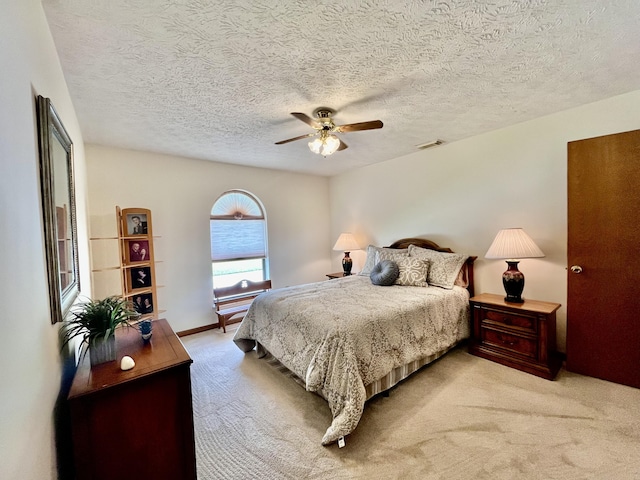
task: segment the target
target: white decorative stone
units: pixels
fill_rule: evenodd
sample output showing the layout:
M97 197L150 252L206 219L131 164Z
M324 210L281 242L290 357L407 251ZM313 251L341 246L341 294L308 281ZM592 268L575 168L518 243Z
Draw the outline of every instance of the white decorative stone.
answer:
M126 371L132 369L135 365L135 361L129 356L124 356L121 360L120 366L121 370Z

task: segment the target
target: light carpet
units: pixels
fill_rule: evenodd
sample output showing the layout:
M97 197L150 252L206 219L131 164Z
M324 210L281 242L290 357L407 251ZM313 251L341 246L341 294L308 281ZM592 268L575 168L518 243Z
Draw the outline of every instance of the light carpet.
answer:
M191 368L198 476L200 480L215 479L541 479L640 479L640 390L562 371L555 381L548 381L468 354L464 348L456 349L392 389L388 397L379 396L369 401L357 429L346 439L346 448L320 446L320 441L331 420L330 410L323 399L305 390L270 362L257 358L254 351L244 355L231 340L238 325L233 325L224 333L214 330L181 338L194 361Z

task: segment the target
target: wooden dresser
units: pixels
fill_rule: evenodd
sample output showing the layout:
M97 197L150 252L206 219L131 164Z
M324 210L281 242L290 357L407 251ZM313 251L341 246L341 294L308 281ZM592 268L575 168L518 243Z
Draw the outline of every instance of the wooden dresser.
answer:
M190 373L192 360L165 319L153 321L153 335L149 344L144 344L137 328L119 329L116 334L117 360L90 368L88 354L78 368L68 398L71 416L76 474L76 479L137 479L196 479L196 468ZM137 364L131 371L120 371L120 359L125 355L132 357Z
M469 344L469 353L551 380L554 379L563 361L556 351L556 312L561 304L531 300L526 300L522 304L505 302L503 295L481 294L471 298L471 336Z

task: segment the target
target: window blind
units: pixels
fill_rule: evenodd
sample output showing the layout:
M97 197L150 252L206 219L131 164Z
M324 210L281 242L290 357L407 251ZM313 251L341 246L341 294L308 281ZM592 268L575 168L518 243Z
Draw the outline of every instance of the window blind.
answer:
M261 219L251 220L247 219L233 220L212 219L210 222L211 244L211 255L212 261L218 261L253 258L262 258L266 257L265 245L265 220Z

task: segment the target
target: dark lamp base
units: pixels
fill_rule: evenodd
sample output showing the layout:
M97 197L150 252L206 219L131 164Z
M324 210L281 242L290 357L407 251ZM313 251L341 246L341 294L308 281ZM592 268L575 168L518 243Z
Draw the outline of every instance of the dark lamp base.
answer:
M521 296L524 286L524 276L517 268L519 261L515 261L507 260L508 268L503 274L502 279L506 294L505 301L512 303L523 303L524 301Z
M512 297L508 295L504 297L504 299L505 301L511 303L524 303L524 299L521 297Z
M352 265L352 260L349 256L349 252L345 252L345 255L343 259L342 258L342 263L344 276L348 276L351 275Z

